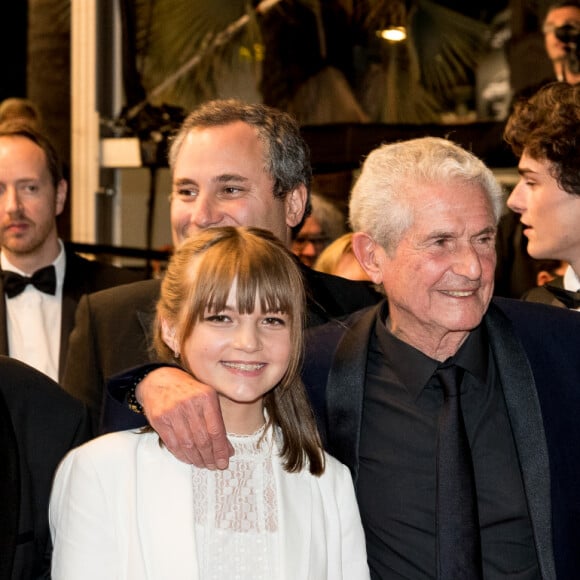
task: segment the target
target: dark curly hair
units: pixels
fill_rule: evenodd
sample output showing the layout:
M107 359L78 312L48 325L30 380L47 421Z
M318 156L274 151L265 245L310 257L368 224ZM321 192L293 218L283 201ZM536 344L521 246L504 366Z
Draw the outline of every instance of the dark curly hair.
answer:
M556 82L545 86L528 99L516 102L513 113L508 120L504 133L504 138L518 157L524 152L534 159L547 161L551 163L550 173L556 180L561 189L571 194L580 195L580 85L575 86L562 82Z

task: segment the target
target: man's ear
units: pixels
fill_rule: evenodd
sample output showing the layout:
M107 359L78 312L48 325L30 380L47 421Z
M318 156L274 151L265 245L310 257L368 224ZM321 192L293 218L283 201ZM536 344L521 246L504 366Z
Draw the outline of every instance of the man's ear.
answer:
M299 224L302 221L306 207L307 198L308 197L306 185L302 184L287 194L285 198L286 216L286 223L288 227L292 228Z
M168 323L164 318L161 323L162 338L166 345L173 351L175 356L178 357L180 353L179 352L179 345L176 336L175 328Z
M372 282L380 285L383 281L383 265L386 257L386 253L383 247L376 242L372 237L365 233L361 232L354 232L352 239L352 245L353 251L358 261L363 269L369 277Z
M68 185L66 180L61 179L56 188L55 211L55 215L57 216L61 214L64 208L65 203L67 198Z

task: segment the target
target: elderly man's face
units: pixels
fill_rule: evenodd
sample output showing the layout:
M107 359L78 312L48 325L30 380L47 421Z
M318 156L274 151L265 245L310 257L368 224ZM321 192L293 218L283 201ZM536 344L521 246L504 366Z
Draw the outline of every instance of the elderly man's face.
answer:
M458 182L453 184L419 186L411 196L414 219L391 256L385 252L379 255L381 281L389 300L390 326L395 335L434 358L444 359L455 352L470 331L478 325L487 309L492 296L496 260L495 249L496 226L492 208L485 194L478 186Z

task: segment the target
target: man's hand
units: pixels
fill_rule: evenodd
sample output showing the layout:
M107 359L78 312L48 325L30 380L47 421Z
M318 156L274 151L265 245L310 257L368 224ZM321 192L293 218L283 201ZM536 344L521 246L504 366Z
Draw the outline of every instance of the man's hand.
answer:
M144 409L148 420L170 451L181 461L210 469L226 469L233 449L227 439L217 393L210 387L197 381L185 371L172 367L162 367L151 372L141 381L136 390L136 397Z

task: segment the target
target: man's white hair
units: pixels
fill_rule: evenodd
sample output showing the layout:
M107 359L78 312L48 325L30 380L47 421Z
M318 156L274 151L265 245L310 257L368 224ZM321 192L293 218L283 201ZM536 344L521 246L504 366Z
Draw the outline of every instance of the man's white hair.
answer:
M502 213L504 197L502 188L491 171L479 158L451 141L442 138L426 137L379 146L369 154L363 165L361 173L352 190L349 209L349 220L353 231L365 232L388 251L393 251L408 228L412 225L413 215L409 195L420 187L456 183L463 183L479 186L487 196L497 224Z

